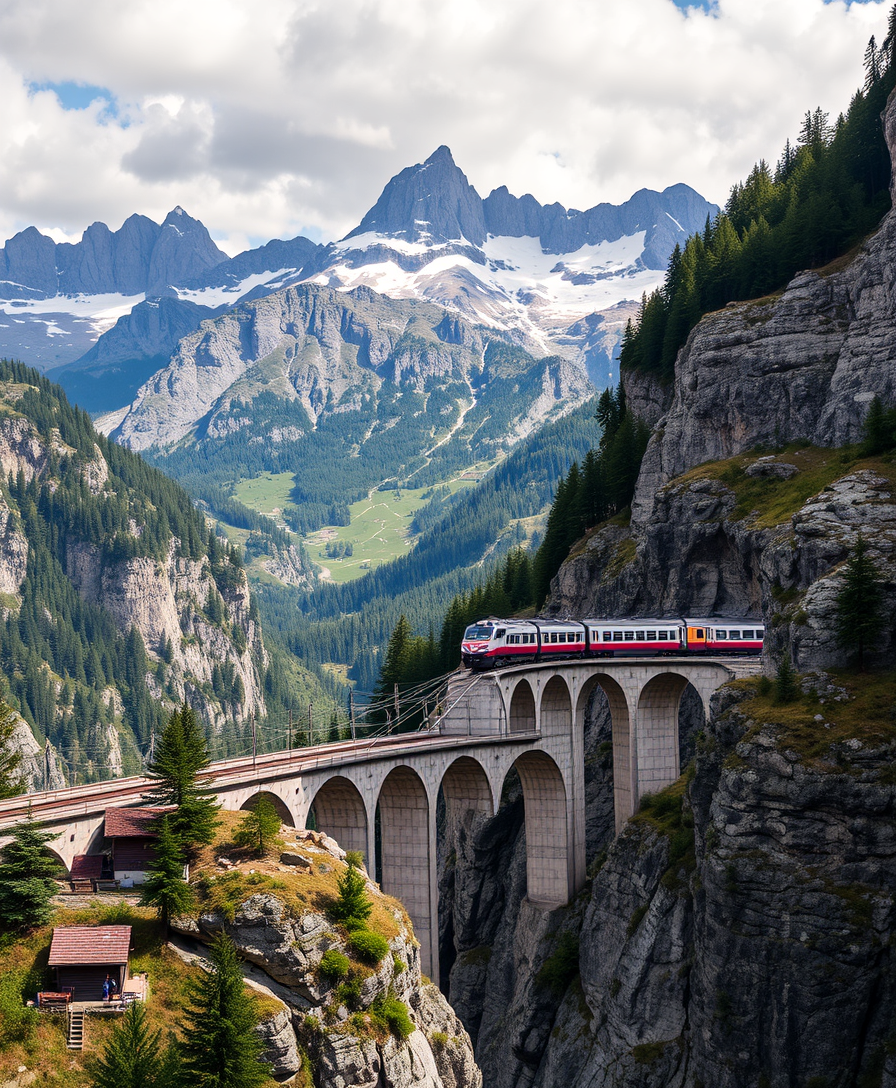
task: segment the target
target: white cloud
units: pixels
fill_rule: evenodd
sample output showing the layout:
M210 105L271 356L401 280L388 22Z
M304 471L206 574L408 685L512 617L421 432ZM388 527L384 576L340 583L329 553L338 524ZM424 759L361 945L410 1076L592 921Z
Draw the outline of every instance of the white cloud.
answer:
M774 158L806 109L844 110L863 75L861 61L867 38L885 30L887 5L799 0L720 0L713 12L679 10L668 0L441 0L270 0L260 9L248 0L128 0L87 0L77 7L64 0L0 0L0 93L5 107L0 139L0 235L36 222L71 235L98 218L114 227L135 210L160 220L176 203L202 219L229 250L246 240L306 232L334 238L354 226L392 175L446 143L481 194L502 183L514 191L580 208L683 181L719 202L759 156ZM117 120L101 98L83 110L65 110L52 90L29 92L29 86L66 81L107 88L116 101Z

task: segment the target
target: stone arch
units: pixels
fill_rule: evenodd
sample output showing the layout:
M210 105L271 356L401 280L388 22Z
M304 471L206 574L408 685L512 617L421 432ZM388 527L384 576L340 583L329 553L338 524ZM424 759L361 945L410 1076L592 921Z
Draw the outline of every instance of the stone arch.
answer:
M680 773L679 744L679 711L682 695L688 684L688 679L679 673L663 672L652 677L641 690L638 701L637 760L637 798L646 793L653 793L676 780Z
M314 797L309 810L314 812L317 830L322 831L336 840L344 850L360 851L371 869L372 859L366 858L368 821L363 799L356 785L343 775L334 775L321 785Z
M282 823L292 827L296 826L292 811L284 800L276 794L268 790L259 790L244 801L240 807L240 811L251 811L262 796L266 797L272 804L280 817Z
M432 976L434 959L432 952L433 924L433 891L431 885L432 851L429 801L424 783L415 770L402 764L389 771L380 789L377 804L379 823L379 870L383 891L400 899L408 911L421 947L421 960L424 972Z
M637 802L637 777L638 773L637 754L632 742L632 729L629 705L624 690L615 678L606 674L595 674L589 678L583 686L577 701L576 714L577 735L582 736L584 732L586 710L594 689L599 686L607 698L611 715L615 828L618 833L635 810Z
M446 816L449 824L453 824L460 820L465 812L471 811L489 816L494 812L492 792L486 773L480 762L468 756L460 756L451 763L444 773L440 786L445 803Z
M528 680L522 678L514 688L511 698L509 716L509 730L510 734L519 733L533 733L537 731L536 707L534 696Z
M45 849L62 867L64 871L64 877L62 876L58 879L67 879L70 873L71 865L70 861L67 862L64 856L58 851L47 845L45 845Z
M572 893L570 847L567 822L567 793L560 770L552 758L545 753L533 751L520 755L513 764L519 775L523 789L525 813L527 865L527 895L530 900L551 909L567 903Z
M571 738L572 724L572 703L569 688L564 678L555 674L547 683L541 695L541 710L540 719L542 735L564 735Z

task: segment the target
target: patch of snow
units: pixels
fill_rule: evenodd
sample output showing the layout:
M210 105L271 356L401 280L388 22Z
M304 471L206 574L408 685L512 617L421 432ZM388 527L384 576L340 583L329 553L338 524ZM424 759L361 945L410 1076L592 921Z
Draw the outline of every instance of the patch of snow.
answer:
M671 220L682 233L686 233L684 229L677 219L674 218L670 213L666 212L667 217Z
M258 286L276 287L282 279L297 272L296 268L283 268L250 275L237 284L193 290L175 289L179 298L202 306L215 307L235 304L238 299Z

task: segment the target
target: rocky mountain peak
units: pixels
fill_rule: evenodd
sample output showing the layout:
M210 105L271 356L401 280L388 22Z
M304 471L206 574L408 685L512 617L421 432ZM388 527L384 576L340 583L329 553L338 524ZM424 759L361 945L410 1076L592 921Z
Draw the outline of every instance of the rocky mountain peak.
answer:
M442 144L423 162L407 168L391 179L377 202L364 217L359 226L345 237L350 238L369 233L397 235L407 240L436 244L464 239L478 246L485 240L486 234L481 199L462 171L458 168L448 147Z

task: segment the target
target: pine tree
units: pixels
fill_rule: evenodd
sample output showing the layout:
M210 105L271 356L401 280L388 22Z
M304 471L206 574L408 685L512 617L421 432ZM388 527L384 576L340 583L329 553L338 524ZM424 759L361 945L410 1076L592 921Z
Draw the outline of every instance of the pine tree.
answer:
M262 792L257 799L253 807L240 822L233 837L237 845L253 848L258 857L262 857L269 852L276 842L282 826L281 818L269 797Z
M181 845L172 829L169 814L165 814L156 823L156 839L153 845L153 858L147 869L147 876L141 890L141 905L155 907L166 930L172 917L185 913L194 903L194 893L183 877L185 860Z
M858 667L862 671L866 651L871 647L884 626L884 615L881 592L883 587L883 580L867 553L867 545L860 532L857 537L856 544L844 568L842 585L836 599L835 631L838 645L855 656Z
M57 837L58 833L44 831L42 825L33 819L30 815L12 829L12 839L0 853L0 923L11 928L23 929L46 923L52 914L50 899L57 891L55 879L64 875L64 871L45 845Z
M173 713L164 728L153 763L148 767L148 775L157 782L146 798L150 804L176 809L169 816L171 830L184 852L189 854L195 846L212 842L218 821L216 816L219 806L206 787L200 789L196 776L210 764L206 741L200 730L193 711L186 704Z
M372 903L367 893L365 878L358 868L354 857L348 854L346 871L337 878L338 896L330 912L334 920L342 924L347 929L360 929L364 927L372 910Z
M21 752L12 746L12 737L20 718L6 702L0 701L0 799L12 797L21 792L25 785L18 772L21 762Z
M161 1031L151 1031L147 1025L145 1004L138 1001L129 1007L121 1021L114 1026L101 1055L93 1061L90 1070L92 1088L173 1088L174 1067L172 1050L161 1047Z
M797 676L791 661L789 650L785 650L776 673L775 688L775 698L777 703L786 704L794 701L799 693L796 677Z
M178 1084L184 1088L256 1088L267 1081L269 1068L258 1059L263 1045L256 1031L259 1019L254 999L246 988L235 946L225 935L221 934L209 945L212 970L190 984L188 1009L182 1039L177 1047L179 1063Z

